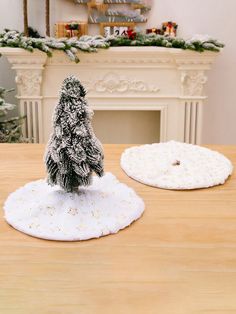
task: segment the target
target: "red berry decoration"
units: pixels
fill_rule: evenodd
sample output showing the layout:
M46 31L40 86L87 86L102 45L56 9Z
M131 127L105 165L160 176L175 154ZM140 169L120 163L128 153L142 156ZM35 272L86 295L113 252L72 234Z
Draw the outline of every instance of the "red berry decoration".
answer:
M130 40L135 40L136 38L137 33L133 30L131 29L129 30L127 30L127 35Z

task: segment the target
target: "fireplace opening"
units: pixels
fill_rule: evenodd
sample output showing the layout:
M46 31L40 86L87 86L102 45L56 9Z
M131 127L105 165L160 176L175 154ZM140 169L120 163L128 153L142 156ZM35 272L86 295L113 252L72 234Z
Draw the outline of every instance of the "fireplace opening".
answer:
M102 143L107 144L147 144L161 141L160 140L160 111L115 111L111 110L109 111L97 110L93 118L93 127L97 137L99 138Z

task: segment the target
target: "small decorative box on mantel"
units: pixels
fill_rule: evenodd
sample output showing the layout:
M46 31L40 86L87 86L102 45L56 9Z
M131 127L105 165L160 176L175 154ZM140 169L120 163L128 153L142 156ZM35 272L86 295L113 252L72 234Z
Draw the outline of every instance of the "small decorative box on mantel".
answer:
M55 35L57 38L68 37L80 37L80 36L88 34L88 24L87 22L75 21L70 21L66 22L59 22L55 24Z

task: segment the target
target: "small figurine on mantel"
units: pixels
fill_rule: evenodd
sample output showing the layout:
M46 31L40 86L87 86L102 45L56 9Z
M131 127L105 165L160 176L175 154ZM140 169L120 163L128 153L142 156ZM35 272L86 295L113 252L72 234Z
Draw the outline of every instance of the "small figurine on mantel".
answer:
M162 23L162 27L160 28L153 27L153 28L146 29L146 34L154 33L155 34L162 35L170 37L176 37L177 35L177 29L178 27L177 23L169 21L170 22L166 22Z
M176 37L177 33L177 29L178 27L177 23L170 21L166 22L165 21L162 25L163 35L171 37Z
M13 227L29 235L45 239L67 241L85 240L115 233L128 226L142 215L144 208L144 204L142 200L132 189L118 181L115 176L110 173L104 173L103 166L103 152L102 145L95 136L91 124L91 120L93 112L89 107L85 99L85 89L77 78L69 75L63 82L59 101L55 109L53 128L53 132L46 151L45 160L48 176L47 180L38 180L29 183L10 194L4 205L5 219ZM93 171L97 176L92 177Z

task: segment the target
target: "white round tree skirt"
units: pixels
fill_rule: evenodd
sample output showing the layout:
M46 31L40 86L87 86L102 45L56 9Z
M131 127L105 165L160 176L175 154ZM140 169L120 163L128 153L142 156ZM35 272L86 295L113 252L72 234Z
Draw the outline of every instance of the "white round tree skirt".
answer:
M133 190L124 184L120 183L111 173L106 173L103 178L94 177L93 184L87 188L81 188L79 193L67 193L58 186L50 187L45 180L40 180L29 183L10 194L4 205L5 218L10 225L22 232L37 237L52 240L70 241L83 240L100 237L106 235L116 233L120 230L128 226L142 215L144 208L144 204L141 198L137 196Z
M174 190L191 189L206 188L225 183L226 179L231 175L233 168L232 164L226 157L219 153L206 148L194 145L172 141L170 142L133 147L125 150L121 158L121 167L130 177L142 183L152 186L167 189L176 189Z

